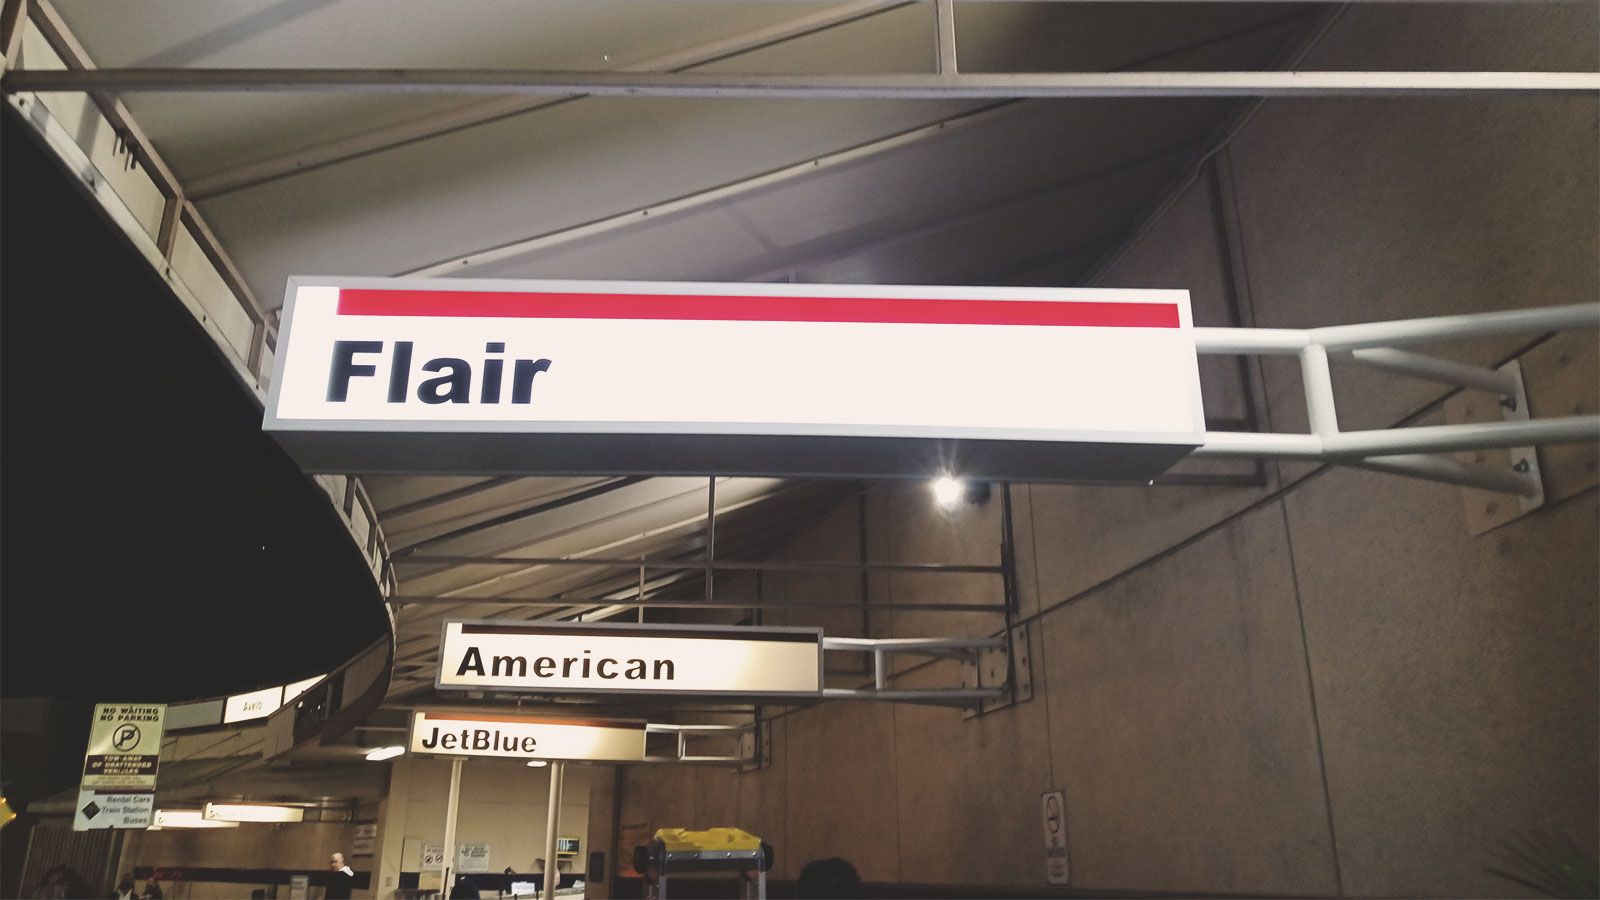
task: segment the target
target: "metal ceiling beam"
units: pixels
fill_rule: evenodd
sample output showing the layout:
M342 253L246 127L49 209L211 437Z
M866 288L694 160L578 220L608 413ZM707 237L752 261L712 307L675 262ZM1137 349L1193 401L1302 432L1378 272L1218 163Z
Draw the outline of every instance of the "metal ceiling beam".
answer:
M473 605L496 606L513 606L532 609L561 609L587 605L600 605L630 608L791 609L848 609L878 611L903 611L908 610L958 612L1004 612L1009 608L1003 603L922 602L869 603L856 601L774 601L755 599L706 601L702 599L658 600L633 600L604 596L591 597L499 597L475 599ZM386 599L389 604L401 606L420 605L461 605L462 598L427 596L398 596ZM431 620L407 624L423 625L437 632L438 621Z
M615 551L620 548L687 528L701 528L705 518L703 514L683 519L594 548L595 552ZM507 573L477 580L445 591L445 595L457 596L495 584L518 578L543 568L536 564L519 566ZM756 496L718 509L718 515L724 515L799 489L802 485L789 485L769 493ZM475 598L463 596L462 603L471 603ZM435 571L448 571L448 566Z
M399 274L410 276L460 275L465 269L541 252L673 216L720 208L737 200L833 169L863 163L954 130L987 123L1022 105L1025 100L1005 100L928 122L910 129L707 189L639 207L422 266ZM1284 26L1304 17L1301 13L1255 23L1219 34L1209 35L1117 66L1111 71L1131 71Z
M828 572L882 571L922 573L1002 574L1005 567L998 565L964 564L947 564L927 562L893 563L815 561L767 561L715 560L709 566L704 562L679 563L635 558L567 557L516 557L469 555L426 555L395 559L396 564L430 564L467 565L615 567L637 571L702 571L707 568L719 571Z
M1087 186L1165 162L1175 167L1183 154L1193 146L1185 144L1076 173L1052 184L944 216L937 216L923 224L872 236L849 235L840 248L815 254L807 253L808 244L796 247L788 260L753 273L748 270L734 278L716 277L716 281L769 281L788 273L827 265L868 255L884 249L936 235L1025 207L1057 199ZM1100 234L1074 244L1079 247L1086 243L1103 245L1108 235ZM838 235L831 235L823 239L823 243L838 245Z
M796 75L740 75L688 72L658 74L609 72L446 69L290 69L160 68L156 69L14 70L6 80L12 92L246 92L423 94L562 95L750 99L935 100L999 100L1031 98L1182 97L1272 97L1540 93L1600 93L1600 73L1570 72L1370 71L1213 72L1201 71L967 74L903 74L847 76Z
M432 536L392 548L391 562L397 563L404 561L420 549L531 518L622 489L646 480L646 476L623 476L564 494L553 499L540 501L532 505L494 516Z
M583 99L581 94L551 100L508 97L474 103L463 107L310 146L197 178L187 187L190 198L196 202L289 176L507 118ZM618 72L677 72L724 60L858 21L910 4L911 0L890 0L886 2L857 2L840 4L743 33L619 66Z
M390 519L414 513L495 489L519 480L525 476L499 476L489 478L466 486L423 497L423 498L378 511L381 516Z
M617 230L691 212L716 208L744 197L832 169L850 165L914 144L949 130L992 120L1019 101L1007 101L967 111L889 136L704 190L575 225L405 271L402 276L430 277L460 273L466 269L514 258L605 235Z
M699 569L703 564L697 561L701 547L696 543L704 539L702 531L694 535L670 561L696 563L692 570L658 574L641 581L634 581L633 573L619 573L590 578L562 589L561 593L585 593L601 599L597 602L609 604L612 600L633 600L674 599L658 596L674 587L692 583L691 572ZM738 532L738 545L729 552L748 553L770 545L765 538L766 533L780 534L792 529L815 513L812 500L796 505L801 512L759 529ZM402 638L397 639L396 662L412 660L436 651L436 645L416 652L400 649L428 640L424 638ZM595 600L577 596L562 605L576 613L593 611ZM446 597L462 605L471 605L479 601L487 601L491 604L507 595L484 597L461 597L457 592L447 592ZM782 492L805 489L806 485L797 485ZM429 609L426 614L430 616L439 615L438 611ZM828 494L824 492L818 499L826 501ZM517 604L510 604L507 611L514 610ZM821 508L826 509L830 504L824 501ZM741 604L740 608L747 608L750 604ZM745 501L748 506L756 501Z

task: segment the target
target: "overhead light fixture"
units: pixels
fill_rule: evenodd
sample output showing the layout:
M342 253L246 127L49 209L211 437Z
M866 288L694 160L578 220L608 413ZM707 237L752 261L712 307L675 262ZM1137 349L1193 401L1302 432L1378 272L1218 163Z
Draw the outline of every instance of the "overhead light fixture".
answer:
M365 754L365 759L369 761L381 761L386 760L400 756L405 753L405 747L398 745L374 748Z
M527 766L533 768L538 768L548 766L548 761L541 759L532 759L527 762Z
M207 803L203 810L203 818L208 821L219 822L283 823L304 821L304 809L296 807L265 804L229 804Z
M975 481L958 478L947 474L934 479L931 484L932 493L938 505L945 509L952 509L960 503L977 504L985 503L991 497L991 484L986 481Z
M229 821L211 821L204 818L203 811L198 809L156 809L153 816L152 826L160 828L234 828L239 826L239 822Z

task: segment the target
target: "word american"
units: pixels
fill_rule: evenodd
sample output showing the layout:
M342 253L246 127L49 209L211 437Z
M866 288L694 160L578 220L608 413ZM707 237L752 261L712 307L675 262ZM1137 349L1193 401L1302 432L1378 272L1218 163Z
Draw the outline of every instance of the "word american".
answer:
M647 660L639 658L623 660L612 657L593 657L590 650L582 650L582 656L553 657L539 656L530 661L527 656L493 655L486 666L482 652L477 646L468 646L455 673L458 678L469 674L483 677L508 677L527 678L531 669L534 678L590 679L596 677L607 680L621 679L633 681L645 680L670 681L675 680L675 662L670 659Z

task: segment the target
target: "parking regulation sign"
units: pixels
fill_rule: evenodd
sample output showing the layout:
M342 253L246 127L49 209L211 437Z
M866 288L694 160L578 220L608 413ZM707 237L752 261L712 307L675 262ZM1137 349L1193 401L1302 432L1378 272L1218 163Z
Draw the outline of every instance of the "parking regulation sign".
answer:
M1048 883L1054 885L1064 885L1069 883L1070 875L1066 841L1064 791L1058 790L1042 794L1042 820L1045 850L1046 871Z
M95 705L74 821L74 830L110 828L142 828L150 826L166 709L165 704L132 704L111 703Z

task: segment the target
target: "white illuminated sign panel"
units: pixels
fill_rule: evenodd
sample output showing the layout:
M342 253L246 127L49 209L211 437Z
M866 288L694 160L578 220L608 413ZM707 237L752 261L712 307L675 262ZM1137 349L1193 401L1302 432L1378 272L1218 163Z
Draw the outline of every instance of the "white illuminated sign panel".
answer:
M484 714L419 711L413 714L408 743L409 752L426 755L502 757L506 758L632 762L645 760L645 726L640 723Z
M266 804L243 804L211 803L207 802L202 811L202 818L208 821L265 823L286 823L303 821L304 809L296 807Z
M274 687L228 697L225 703L223 720L225 724L264 718L277 710L282 704L284 688Z
M570 693L599 693L761 695L818 694L822 687L821 629L654 625L644 626L592 623L519 624L451 621L444 624L437 688L473 690L486 688Z
M1203 441L1204 425L1188 293L1180 290L923 287L904 286L298 278L290 281L265 423L307 468L346 471L577 471L748 474L926 475L956 464L967 477L1132 479L1159 473Z

